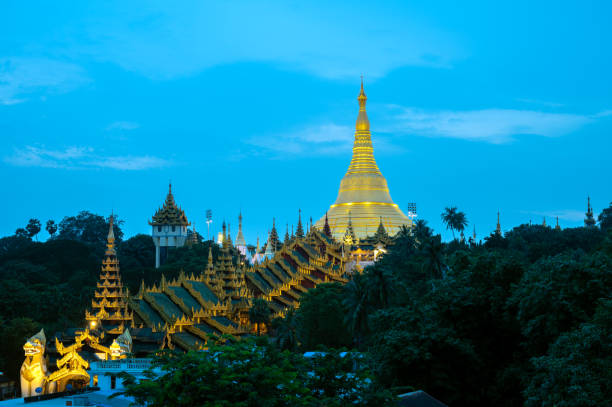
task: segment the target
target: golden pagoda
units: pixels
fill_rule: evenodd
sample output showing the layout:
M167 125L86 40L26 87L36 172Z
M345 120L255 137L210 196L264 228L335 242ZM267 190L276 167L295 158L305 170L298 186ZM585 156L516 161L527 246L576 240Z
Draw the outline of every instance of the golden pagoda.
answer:
M338 197L327 213L328 223L334 238L341 240L346 234L350 219L353 232L358 239L365 238L368 234L368 229L375 232L381 220L389 235L395 235L403 225L410 227L412 222L391 199L386 180L379 170L374 157L369 122L366 111L366 104L367 98L363 88L363 79L360 93L358 97L359 111L357 119L352 159L347 172L341 182ZM325 215L314 224L319 230L323 230L326 218Z
M129 294L123 286L120 273L119 262L115 247L115 240L113 226L114 222L113 215L111 215L109 225L109 231L107 239L107 247L103 261L99 280L92 301L92 312L86 311L86 319L89 323L91 328L100 328L108 333L115 334L119 334L123 333L124 329L132 320L132 315L128 309L127 299Z

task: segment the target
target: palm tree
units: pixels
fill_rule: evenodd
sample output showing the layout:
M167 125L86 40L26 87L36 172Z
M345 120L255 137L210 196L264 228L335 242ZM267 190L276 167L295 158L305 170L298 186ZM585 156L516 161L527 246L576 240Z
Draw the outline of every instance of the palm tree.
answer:
M347 284L345 288L346 296L343 302L346 310L345 322L352 333L359 349L363 337L368 329L368 325L369 293L367 279L363 274L359 273L354 275L352 279Z
M437 235L429 239L428 239L424 247L426 255L426 262L424 265L428 268L432 275L441 278L445 278L445 266L443 262L442 255L442 245L440 235Z
M368 275L370 280L368 285L370 289L370 297L374 302L376 304L383 308L387 308L389 304L389 299L395 288L391 273L382 266L380 265L372 268Z
M276 318L272 323L276 331L276 338L278 346L283 350L294 350L297 345L297 337L296 333L297 329L297 317L294 309L290 308L287 312L284 318Z
M254 300L253 304L249 310L249 319L251 323L256 324L257 328L257 335L260 336L261 329L261 325L268 325L270 321L270 314L271 312L269 307L267 301L260 298Z
M457 207L446 207L444 211L441 215L441 219L448 229L450 229L453 235L453 240L455 240L455 231L462 232L468 224L467 218L464 212L457 211Z

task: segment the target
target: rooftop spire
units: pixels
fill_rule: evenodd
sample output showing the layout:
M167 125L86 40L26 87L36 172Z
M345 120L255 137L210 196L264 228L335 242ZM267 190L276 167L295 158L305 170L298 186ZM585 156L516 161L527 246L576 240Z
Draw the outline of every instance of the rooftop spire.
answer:
M301 220L301 209L299 209L299 215L297 228L296 233L296 237L300 238L304 237L304 232Z
M109 230L107 238L107 248L106 253L107 255L111 254L115 254L114 241L115 243L114 228L114 215L115 214L111 213L109 223Z
M590 196L588 196L587 207L587 211L585 215L586 215L584 222L586 227L594 226L596 222L595 221L592 208L590 204Z
M562 228L560 228L558 219L559 219L557 215L556 219L556 223L555 230L559 230Z
M325 220L325 221L323 229L324 234L328 236L328 237L332 237L332 234L331 229L329 225L327 212L326 211Z
M497 218L497 222L496 229L495 233L498 235L501 235L500 217L500 213L498 209Z

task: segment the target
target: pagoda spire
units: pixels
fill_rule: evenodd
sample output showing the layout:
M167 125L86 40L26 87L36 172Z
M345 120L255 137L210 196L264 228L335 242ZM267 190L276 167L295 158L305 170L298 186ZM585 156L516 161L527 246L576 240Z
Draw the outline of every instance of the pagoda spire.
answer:
M304 232L301 220L301 209L299 209L298 226L297 224L296 237L299 238L303 238L304 236Z
M590 196L588 196L587 205L587 211L585 214L586 216L584 222L585 226L590 227L595 226L596 221L595 221L593 213L593 210L590 203Z
M329 225L327 212L326 211L325 220L325 221L323 229L324 234L328 236L328 237L332 237L332 234L331 229Z
M288 244L290 240L289 230L288 223L287 221L286 228L286 232L284 238L284 244Z
M242 227L242 220L243 218L240 210L238 219L239 221L239 228L238 233L236 239L236 246L238 247L242 247L246 248L246 242L243 234Z
M344 240L343 238L344 243L350 246L356 244L357 240L352 226L351 212L349 210L348 215L348 224L346 230L345 229Z
M556 223L555 230L559 230L561 229L559 225L559 219L557 215L556 219Z
M542 226L545 227L547 226L546 222L546 218L544 217L543 216L543 221Z
M500 216L500 213L498 209L497 218L497 224L495 233L501 236Z
M275 219L273 216L273 223L272 228L269 234L269 239L272 245L272 249L275 253L278 249L279 247L279 238L278 233L275 226Z
M207 264L208 268L212 269L213 267L213 259L212 248L212 244L210 245L209 246L208 260Z
M370 129L370 124L366 109L367 98L362 77L358 99L359 109L355 125L354 140L350 164L341 182L335 203L330 206L328 213L329 221L333 224L332 233L335 238L341 240L344 232L342 225L347 225L347 209L350 209L355 218L353 224L354 234L360 238L366 238L368 225L372 224L378 216L383 216L386 220L387 232L394 236L403 225L410 227L412 223L411 219L406 216L393 201L390 195L387 182L376 163ZM324 216L316 222L315 226L321 229L324 223Z
M109 231L107 237L107 246L106 255L115 255L116 251L114 245L115 241L114 230L114 215L115 214L111 213L109 221Z

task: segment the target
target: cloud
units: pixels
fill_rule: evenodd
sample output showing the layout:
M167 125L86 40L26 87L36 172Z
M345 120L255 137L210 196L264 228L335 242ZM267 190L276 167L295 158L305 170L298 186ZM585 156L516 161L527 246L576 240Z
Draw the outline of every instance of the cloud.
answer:
M518 135L537 135L547 137L555 137L570 133L593 121L593 116L573 114L550 113L528 110L500 109L491 109L460 111L441 111L433 112L408 107L390 106L392 111L387 126L389 131L399 133L436 137L444 137L495 143L503 143L511 141Z
M70 147L63 150L52 150L44 148L31 146L26 146L20 149L15 149L12 155L4 157L4 162L10 165L24 167L60 168L65 169L78 169L107 168L132 171L164 167L171 165L171 161L152 156L103 156L95 153L94 149L87 147Z
M331 123L326 124L312 125L290 132L273 135L249 137L246 141L250 145L261 148L276 155L280 158L290 155L321 156L322 155L335 155L345 153L351 149L353 141L353 130L347 126L338 125Z
M550 220L559 217L559 219L575 222L581 221L584 219L585 215L584 211L576 210L571 210L567 209L565 210L537 211L523 211L522 213L535 215L545 217L549 219L548 224L553 224Z
M165 167L169 165L169 162L161 158L150 156L116 156L114 157L105 157L95 160L91 164L94 166L104 168L110 168L120 170L143 170L147 169Z
M362 72L370 78L380 77L401 66L422 66L447 67L464 55L458 44L458 36L429 25L424 25L416 16L366 5L352 4L350 8L327 3L323 6L312 4L300 5L269 1L264 3L258 2L196 2L187 7L179 7L161 2L118 2L113 6L107 5L83 26L79 44L65 44L73 52L90 55L98 60L112 62L127 70L137 72L154 79L166 79L190 75L214 66L239 62L263 62L272 63L283 69L302 71L325 78L357 78Z
M0 105L11 105L26 101L28 96L37 92L51 92L60 93L67 92L89 81L83 69L75 64L44 58L0 57Z
M521 98L517 98L516 101L519 102L529 104L533 104L556 108L554 107L563 107L564 105L560 103L544 101L535 99Z
M132 130L136 129L140 127L139 123L127 121L117 121L112 123L107 126L106 130Z

